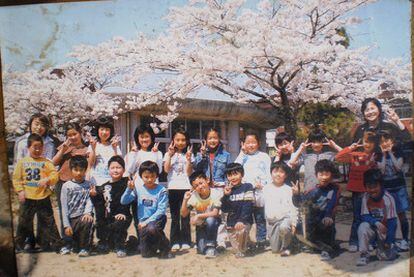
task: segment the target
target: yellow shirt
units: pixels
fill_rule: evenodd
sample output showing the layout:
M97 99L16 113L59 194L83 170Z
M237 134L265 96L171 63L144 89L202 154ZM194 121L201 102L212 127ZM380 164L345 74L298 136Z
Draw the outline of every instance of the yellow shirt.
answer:
M33 200L38 200L43 199L51 195L51 191L49 187L44 188L39 186L39 182L41 179L48 178L49 180L49 186L57 184L58 178L58 173L56 169L51 161L43 157L36 159L29 156L19 160L18 161L14 170L13 177L13 187L16 192L25 191L25 198Z

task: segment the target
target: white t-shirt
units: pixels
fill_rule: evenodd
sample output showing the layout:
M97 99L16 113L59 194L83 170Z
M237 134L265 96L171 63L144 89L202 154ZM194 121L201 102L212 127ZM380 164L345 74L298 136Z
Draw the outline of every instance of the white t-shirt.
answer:
M174 189L175 190L186 190L191 189L191 185L186 170L187 162L185 153L175 153L171 158L171 168L169 172L167 177L168 183L168 189L170 190ZM168 151L164 156L163 162L165 162L169 156ZM191 163L195 161L193 153L191 156Z
M243 183L250 183L255 187L256 182L260 181L262 185L266 185L271 182L270 168L271 164L271 160L268 154L258 151L253 154L246 154L241 152L234 162L239 163L244 167L244 172Z
M162 153L159 151L155 152L151 151L146 151L140 150L138 151L131 151L126 155L125 160L126 165L125 168L125 176L133 175L135 179L135 175L136 173L136 178L135 185L138 185L143 184L142 180L139 175L139 168L142 163L146 161L151 161L156 162L159 168L159 173L163 172L162 171L162 164L163 160Z
M270 222L274 222L282 219L285 217L290 217L292 221L292 224L296 225L298 216L298 212L292 201L292 188L285 184L279 187L272 183L264 187L263 191L264 201L264 205L266 220Z
M97 142L95 150L95 164L92 166L90 174L90 181L97 186L100 186L111 179L110 174L109 176L108 162L112 156L116 155L114 154L121 155L122 153L118 145L117 147L116 154L113 147L111 144L107 145ZM90 144L86 153L92 153L92 147Z

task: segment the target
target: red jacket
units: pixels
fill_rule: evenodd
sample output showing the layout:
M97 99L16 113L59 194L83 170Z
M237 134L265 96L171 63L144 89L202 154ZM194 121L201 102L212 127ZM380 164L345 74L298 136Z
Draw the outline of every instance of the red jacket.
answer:
M363 176L366 171L376 166L375 157L374 153L368 154L364 152L356 151L352 151L349 146L337 153L336 158L335 156L336 161L344 163L350 163L349 180L347 186L347 190L354 192L366 192L363 181Z

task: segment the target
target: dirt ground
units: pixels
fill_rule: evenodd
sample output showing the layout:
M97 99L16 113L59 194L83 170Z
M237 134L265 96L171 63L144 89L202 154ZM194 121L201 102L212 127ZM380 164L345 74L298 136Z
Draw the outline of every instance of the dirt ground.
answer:
M344 251L341 255L329 261L321 261L318 254L300 253L285 258L273 253L269 250L251 257L236 259L230 250L220 255L216 259L210 260L201 255L196 254L196 249L191 249L185 253L178 252L175 258L168 260L161 260L157 258L143 258L139 255L130 256L123 258L117 258L115 253L104 255L94 255L84 258L80 258L75 254L63 256L53 253L17 254L18 269L21 276L39 276L43 277L50 276L73 276L77 277L86 276L212 276L253 276L259 274L263 276L288 276L385 276L389 277L394 276L402 277L409 276L409 252L402 253L397 260L390 262L373 261L365 267L357 267L355 263L360 254L345 251L349 234L351 219L351 214L343 205L337 213L337 240L339 240ZM132 224L128 234L134 234ZM165 229L168 237L169 224ZM14 210L18 207L15 201ZM193 242L196 237L193 231ZM400 237L399 229L396 237ZM57 213L54 218L58 219Z

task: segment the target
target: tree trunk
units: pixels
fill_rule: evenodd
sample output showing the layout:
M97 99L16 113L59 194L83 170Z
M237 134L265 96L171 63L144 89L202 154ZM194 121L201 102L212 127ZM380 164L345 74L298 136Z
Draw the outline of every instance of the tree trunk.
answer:
M292 105L289 102L287 95L287 90L283 89L279 91L281 98L281 107L276 107L280 109L281 109L283 120L285 123L285 128L286 132L290 134L291 136L295 137L296 135L297 128L298 128L296 119L294 114Z

